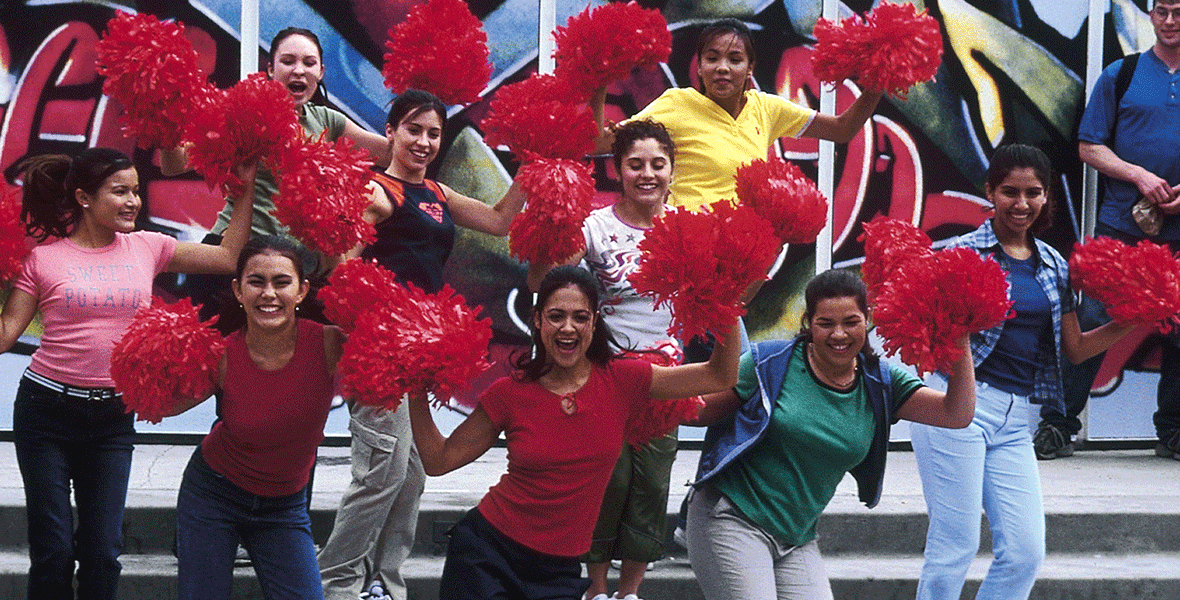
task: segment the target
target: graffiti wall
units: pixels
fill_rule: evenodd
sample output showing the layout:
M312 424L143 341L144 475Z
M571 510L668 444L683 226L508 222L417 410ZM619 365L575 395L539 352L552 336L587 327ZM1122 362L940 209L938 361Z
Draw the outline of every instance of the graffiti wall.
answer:
M852 142L837 149L833 259L836 266L856 266L861 259L860 224L878 213L911 220L938 241L971 230L988 216L981 190L988 157L997 145L1018 141L1040 146L1051 155L1060 174L1056 225L1046 238L1064 251L1077 239L1081 178L1074 134L1083 107L1088 0L916 0L942 23L946 52L936 81L916 87L905 100L888 99ZM36 153L76 153L87 146L112 146L131 152L138 163L146 207L142 225L194 240L210 226L221 203L196 176L163 177L152 150L138 149L119 132L119 106L102 95L92 46L116 9L139 11L181 21L202 58L201 68L222 88L238 79L238 3L225 0L153 0L134 3L0 0L0 165L7 185L13 185L16 162ZM660 71L640 72L608 89L608 117L619 121L670 87L694 86L692 56L696 34L705 22L721 16L736 16L752 25L757 55L756 86L815 107L821 88L810 72L810 34L823 4L817 0L642 1L663 11L673 32L674 55ZM327 88L331 102L364 127L381 131L390 96L380 76L384 40L389 27L401 20L417 0L262 0L260 53L265 57L270 36L289 24L313 29L324 41ZM499 357L526 340L519 323L525 307L523 267L507 256L505 241L465 232L448 266L447 279L494 319ZM516 166L505 152L484 145L478 123L487 111L487 99L451 112L441 158L431 173L466 194L491 200L501 197ZM492 88L524 77L536 67L538 5L534 0L477 0L468 3L487 28L495 69ZM815 267L813 247L792 247L751 308L748 326L754 338L789 335L798 327L798 292ZM1103 63L1154 42L1146 11L1150 0L1112 0L1107 15ZM770 151L816 173L819 148L814 140L781 139ZM599 203L611 202L618 187L607 161L597 163ZM586 7L586 0L558 1L558 23ZM848 106L860 91L847 82L837 89L837 108ZM872 8L872 0L850 0L841 6L843 15ZM1122 358L1142 355L1135 339ZM161 281L164 293L176 282Z

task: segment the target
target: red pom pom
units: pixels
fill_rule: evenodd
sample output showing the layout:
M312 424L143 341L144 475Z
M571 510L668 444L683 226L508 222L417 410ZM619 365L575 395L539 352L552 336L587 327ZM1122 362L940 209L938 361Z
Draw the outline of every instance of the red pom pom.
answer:
M948 372L963 353L956 343L963 336L993 327L1012 316L1012 301L1008 300L1008 284L1005 273L993 258L980 256L969 248L955 248L922 255L906 262L903 268L895 270L876 297L874 317L878 332L884 340L884 348L890 356L899 353L902 361L915 367L920 374L936 370Z
M26 230L20 216L21 209L19 188L14 188L0 196L0 283L14 280L21 272L25 258L29 255L31 249L26 242Z
M764 278L777 256L780 244L770 224L747 206L733 206L731 202L722 200L709 205L709 210L697 213L680 210L666 210L638 246L643 253L638 269L628 277L634 289L659 304L669 304L674 319L668 334L685 340L711 331L721 341L736 319L746 312L739 301L751 282Z
M294 104L288 91L281 83L267 79L265 73L255 73L224 91L215 91L195 109L185 130L184 139L190 142L188 157L195 170L204 176L211 189L222 187L232 195L239 196L244 192L244 184L233 174L235 167L263 158L274 169L279 161L277 153L302 134Z
M139 146L173 148L179 145L182 131L193 108L193 97L207 86L198 68L198 54L183 34L183 25L175 22L161 22L154 16L146 14L133 15L118 10L115 17L108 22L106 32L95 46L98 75L106 77L102 91L123 105L125 112L121 119L128 136L136 138Z
M558 264L586 247L581 225L589 213L595 190L591 166L574 160L564 159L536 159L521 166L515 179L528 199L528 207L513 219L509 235L510 255L533 264Z
M379 265L374 261L366 261L358 257L343 262L334 269L329 279L329 284L321 289L318 296L325 306L325 316L349 334L355 330L358 315L379 310L392 302L391 298L392 290L400 285L395 274Z
M476 319L475 312L447 285L438 294L428 294L408 282L405 287L398 285L391 287L389 302L382 307L357 315L355 329L345 344L339 367L343 394L361 404L397 410L403 396L421 397L432 393L437 404L445 404L455 391L465 389L471 379L490 367L487 361L487 347L492 335L490 318Z
M212 393L218 377L218 364L224 352L225 342L217 331L210 327L218 318L202 323L199 318L199 307L194 307L187 297L172 305L167 305L157 296L151 306L139 309L127 330L112 350L110 373L116 389L121 392L128 412L136 411L138 420L156 423L172 412L179 400L204 398Z
M812 181L795 165L776 158L772 160L756 160L739 168L735 174L737 196L742 203L753 208L756 213L772 224L779 239L786 244L812 244L826 223L828 206L827 200Z
M485 140L490 146L506 145L521 163L537 157L579 159L594 150L594 141L599 132L592 115L565 84L552 75L541 75L534 73L528 79L500 88L490 102L488 115L479 123L485 132Z
M899 266L909 260L926 256L933 252L930 239L923 231L911 224L898 219L877 215L871 221L861 224L864 231L858 240L863 242L865 258L862 268L862 276L871 297L875 297L885 283Z
M389 52L384 55L383 74L386 86L397 95L412 88L424 90L434 94L447 104L464 104L478 101L481 93L488 84L493 68L488 59L487 37L478 20L461 0L431 0L426 3L415 6L404 21L392 27L385 45Z
M343 254L360 244L367 244L375 239L375 227L363 219L363 215L370 203L367 185L372 178L371 161L367 151L353 149L354 143L344 136L333 143L324 141L322 133L319 141L310 141L297 135L282 152L278 192L272 199L275 206L273 213L279 222L289 228L290 234L310 248L331 256Z
M700 395L695 397L665 400L651 398L646 404L633 406L625 430L626 442L637 448L672 431L682 423L696 419L705 405ZM661 341L655 348L644 351L623 353L624 357L641 359L660 366L672 366L681 364L684 356L675 340Z
M923 9L919 14L913 4L882 2L863 19L854 16L844 20L839 26L827 19L819 19L813 30L817 41L812 58L813 72L820 81L838 83L846 79L853 79L864 88L883 91L903 98L911 86L934 78L941 61L942 40L938 22Z
M554 30L556 67L554 75L568 83L585 101L598 89L630 75L633 68L640 67L651 69L666 61L671 51L671 36L664 18L658 10L641 8L636 2L606 4L593 9L588 7L579 14L570 18L565 27L558 27Z
M1112 319L1120 324L1153 325L1163 334L1180 327L1180 264L1169 248L1144 240L1132 247L1112 238L1100 237L1090 239L1084 244L1075 245L1070 261L1071 276L1074 286L1106 305L1107 311Z

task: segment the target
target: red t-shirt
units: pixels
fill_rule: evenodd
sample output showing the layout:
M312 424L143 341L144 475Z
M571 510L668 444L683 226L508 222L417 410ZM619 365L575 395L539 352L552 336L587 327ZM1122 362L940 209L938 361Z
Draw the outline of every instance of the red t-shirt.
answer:
M572 396L578 410L571 416L562 411L562 398L537 383L526 383L503 377L487 389L479 402L496 426L504 431L507 441L508 470L481 501L477 509L497 530L524 546L549 555L571 557L588 552L605 489L622 448L624 428L634 406L648 403L652 366L643 360L614 360L605 367L595 367L587 383Z
M261 496L276 497L294 494L307 485L333 397L333 380L328 370L324 350L324 325L300 318L295 354L283 368L273 371L260 370L250 357L244 341L244 329L227 338L225 379L219 410L220 417L202 443L203 457L211 468L248 492Z

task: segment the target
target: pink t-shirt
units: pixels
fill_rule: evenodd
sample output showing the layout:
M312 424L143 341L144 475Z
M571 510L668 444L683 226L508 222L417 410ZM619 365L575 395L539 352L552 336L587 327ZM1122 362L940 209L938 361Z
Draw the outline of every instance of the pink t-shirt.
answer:
M506 377L497 381L480 397L480 403L495 425L505 432L508 451L508 470L481 501L477 509L500 532L528 548L554 556L573 557L588 552L605 489L622 448L624 428L633 408L648 403L652 366L643 360L613 360L607 367L595 367L587 383L573 395L578 409L572 416L562 411L561 398L536 383L523 383Z
M44 328L40 346L33 355L30 368L35 372L53 380L79 387L114 387L109 373L111 351L115 343L123 334L138 308L151 305L152 281L171 260L175 252L176 239L154 232L135 232L127 234L116 234L114 243L102 248L84 248L65 238L34 248L13 286L36 297Z

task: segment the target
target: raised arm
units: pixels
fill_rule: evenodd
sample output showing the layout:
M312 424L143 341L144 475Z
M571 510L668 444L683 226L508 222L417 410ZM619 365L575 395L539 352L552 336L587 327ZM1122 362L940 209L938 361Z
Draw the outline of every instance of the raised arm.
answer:
M167 176L174 176L191 170L188 164L186 144L183 144L175 148L159 150L159 157L161 172Z
M242 198L234 203L230 220L219 245L214 246L206 244L181 242L177 244L175 253L165 270L170 272L193 273L211 273L230 274L234 273L239 252L249 238L252 219L257 163L237 169L237 176L247 185Z
M376 164L381 167L387 167L391 160L391 145L385 136L363 129L350 119L346 119L345 125L342 135L350 139L359 147L368 151Z
M959 347L964 351L964 355L955 363L948 377L947 391L943 392L924 386L918 389L896 412L898 418L946 428L963 428L970 424L974 416L975 404L975 384L973 359L968 338L964 337L959 343Z
M479 406L447 437L442 436L433 418L427 397L409 398L408 405L415 445L418 450L426 474L433 476L442 475L468 464L483 455L494 444L500 433L499 429L494 425L485 411Z
M1085 332L1081 332L1076 312L1070 312L1062 315L1062 352L1071 363L1078 364L1090 358L1107 350L1135 328L1134 325L1119 324L1112 321Z
M512 219L523 209L526 196L515 181L502 198L493 206L489 206L482 201L463 195L440 183L444 191L453 219L457 225L480 232L501 237L508 235Z
M16 342L31 322L37 310L37 299L29 293L11 286L0 316L0 353L7 352Z
M838 115L817 114L813 120L801 134L806 137L829 140L838 143L846 143L850 141L872 115L883 95L882 91L866 90L843 112Z
M726 334L724 343L718 340L708 361L704 363L698 363L669 367L653 366L650 394L651 398L666 399L682 398L721 392L733 387L737 382L740 354L741 337L740 320L735 320L734 324Z

